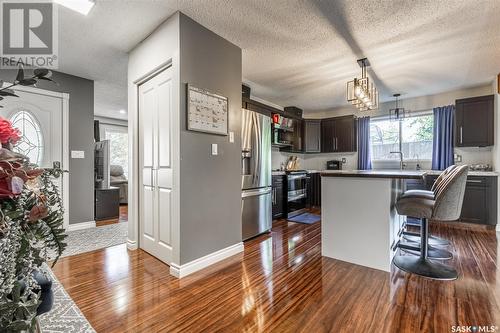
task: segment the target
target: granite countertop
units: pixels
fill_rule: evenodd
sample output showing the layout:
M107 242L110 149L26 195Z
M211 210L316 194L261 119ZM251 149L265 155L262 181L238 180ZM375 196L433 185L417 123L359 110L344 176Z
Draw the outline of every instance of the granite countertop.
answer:
M321 174L322 177L346 177L369 178L380 178L403 179L422 179L425 174L425 171L407 170L330 170L326 171L322 171Z
M321 177L352 177L375 178L383 178L406 179L422 179L426 175L439 175L442 171L432 170L361 170L326 170L321 172ZM489 171L469 171L468 176L486 176L495 177L499 175L499 172Z
M272 170L272 174L273 176L277 176L286 175L286 171L284 171ZM323 171L313 170L305 170L308 174L315 173L319 173Z
M469 176L485 176L494 177L499 176L499 173L495 171L479 171L469 170L468 175ZM421 170L424 172L429 175L438 175L443 171L433 170Z

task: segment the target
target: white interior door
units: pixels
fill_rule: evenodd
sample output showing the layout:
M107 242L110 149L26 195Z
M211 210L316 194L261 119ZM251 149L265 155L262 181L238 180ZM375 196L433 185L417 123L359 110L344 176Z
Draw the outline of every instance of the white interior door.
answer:
M168 68L139 86L139 131L140 183L139 202L140 210L139 219L140 247L154 256L168 264L172 261L171 209L172 191L171 137L172 91L172 69Z

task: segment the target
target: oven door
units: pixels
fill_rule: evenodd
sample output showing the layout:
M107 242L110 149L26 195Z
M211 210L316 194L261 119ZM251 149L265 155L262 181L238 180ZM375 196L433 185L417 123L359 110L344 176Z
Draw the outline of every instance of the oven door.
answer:
M287 215L288 219L289 218L300 214L306 211L307 199L307 174L291 174L287 176Z

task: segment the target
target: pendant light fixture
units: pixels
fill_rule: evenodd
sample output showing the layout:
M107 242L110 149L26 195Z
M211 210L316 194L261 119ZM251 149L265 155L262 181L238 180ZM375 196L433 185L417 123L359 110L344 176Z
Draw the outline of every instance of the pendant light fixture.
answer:
M395 108L389 110L390 116L390 120L393 121L403 121L406 116L406 112L404 108L399 106L399 100L400 94L398 93L396 94L394 94L393 97L395 97L396 101Z
M356 60L361 68L361 78L355 78L347 83L347 101L349 102L361 111L366 111L378 109L379 100L379 96L378 91L374 84L371 82L367 76L366 68L370 66L370 64L367 58L365 58Z

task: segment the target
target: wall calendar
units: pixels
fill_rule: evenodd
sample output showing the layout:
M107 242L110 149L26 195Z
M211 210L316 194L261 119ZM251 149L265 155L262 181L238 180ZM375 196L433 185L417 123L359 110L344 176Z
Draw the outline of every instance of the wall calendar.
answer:
M188 130L210 133L220 135L228 135L228 98L210 92L204 89L198 88L188 84L187 87L187 104Z

